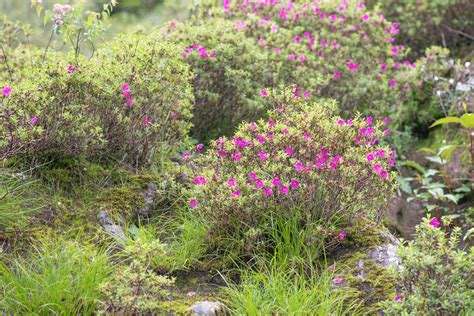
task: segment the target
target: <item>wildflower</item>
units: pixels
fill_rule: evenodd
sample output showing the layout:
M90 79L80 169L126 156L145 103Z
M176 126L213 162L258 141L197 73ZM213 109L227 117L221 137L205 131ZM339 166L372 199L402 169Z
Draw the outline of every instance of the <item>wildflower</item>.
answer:
M368 14L364 14L361 19L363 20L361 21L367 22L369 19L370 18Z
M338 276L332 280L333 285L338 285L342 283L343 282L343 278L340 276Z
M3 96L5 97L9 96L12 90L12 87L11 86L7 86L3 88L2 91Z
M232 192L232 197L236 198L240 196L241 194L240 190L236 190Z
M279 178L274 178L272 182L272 183L274 186L278 186L282 183L281 182Z
M384 133L386 136L389 136L391 131L389 128L385 130Z
M270 127L274 127L276 124L276 122L272 120L269 120L268 123Z
M236 186L236 182L234 178L229 178L227 182L229 187L231 187Z
M130 87L128 83L124 83L121 87L121 90L124 91L129 90Z
M289 147L285 149L286 154L289 156L293 154L294 153L294 149L290 147Z
M337 72L337 71L333 73L333 77L334 79L338 79L342 77L341 76L340 72Z
M285 128L286 129L282 130L282 134L286 136L290 135L289 134L289 131Z
M404 296L400 295L399 293L394 299L395 302L402 302L404 300Z
M347 121L347 125L350 126L354 125L353 124L353 120L352 119L348 119Z
M193 208L197 206L198 204L197 200L195 199L191 199L189 202L189 206Z
M384 72L387 70L387 65L386 64L382 64L380 67L380 69L383 73Z
M189 158L190 157L190 153L188 152L186 152L182 154L183 159L185 159L185 160Z
M374 170L378 172L382 170L382 166L379 164L375 164L374 166Z
M241 161L242 159L240 155L239 154L235 154L234 156L234 160L237 161Z
M304 168L303 164L301 163L303 162L297 162L294 166L297 171L302 171Z
M391 87L396 87L397 85L397 81L395 80L390 80L389 85Z
M218 152L219 156L224 157L226 156L226 151L225 150L221 150Z
M295 60L295 55L294 54L290 54L289 57L290 60Z
M35 115L34 117L32 117L30 121L31 125L34 125L32 126L36 125L38 119Z
M345 123L345 121L341 119L340 118L337 122L337 124L342 125L346 124Z
M432 227L437 228L440 226L441 222L435 217L432 219L431 219L429 223Z
M303 55L299 56L299 60L300 62L304 62L305 61L305 57L306 56Z
M269 196L273 195L273 190L270 188L266 188L265 187L264 192L267 196Z
M388 125L390 122L391 121L390 118L386 117L385 119L384 117L384 124Z
M294 42L299 43L301 42L301 38L299 36L295 36L294 38Z
M343 231L341 231L338 235L338 239L341 240L342 240L346 237L346 233Z
M250 179L255 181L256 179L256 174L254 173L248 173L249 180Z
M263 143L266 141L266 138L262 136L258 136L257 139L258 142L262 144Z
M281 193L285 195L287 194L289 190L288 187L289 186L281 186L280 189Z
M290 183L290 187L293 188L298 188L299 186L299 182L296 180L292 180Z
M358 71L359 67L359 64L350 62L347 63L348 68L352 70L353 71Z
M128 98L127 97L126 102L128 106L132 106L134 104L134 100L132 98Z
M374 160L375 158L373 154L368 154L366 157L367 161L370 162Z
M264 185L262 180L259 179L255 181L255 186L258 188L262 188L263 186Z
M260 151L259 154L259 158L262 160L266 160L267 158L266 153L264 151Z
M380 174L379 172L381 178L383 179L387 179L388 175L388 172L386 170L382 170L381 172L380 170Z
M146 115L143 119L143 123L146 127L147 126L151 125L151 121Z
M261 96L263 97L267 97L268 95L267 91L264 89L263 88L260 92Z
M366 124L368 125L372 125L373 121L373 118L369 116L369 117L366 118Z
M305 99L310 98L311 95L310 92L306 91L304 93L304 98L307 98Z
M202 185L206 184L207 181L205 177L201 176L199 177L195 177L194 179L194 183L197 185Z
M201 151L203 148L203 144L199 144L196 146L196 150L198 151Z
M76 68L71 65L70 64L67 68L67 72L70 73L74 72L75 69Z

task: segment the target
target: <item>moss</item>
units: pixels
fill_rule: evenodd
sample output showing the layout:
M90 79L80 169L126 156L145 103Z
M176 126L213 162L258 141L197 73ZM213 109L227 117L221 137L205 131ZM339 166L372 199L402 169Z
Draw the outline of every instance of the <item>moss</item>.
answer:
M378 224L369 220L364 218L357 221L347 230L347 240L350 246L352 246L357 249L364 248L373 248L387 242L384 239L381 234L383 232L387 232L387 230L382 224Z
M146 207L144 198L140 191L136 187L132 186L123 186L118 188L110 189L106 190L100 194L97 203L100 209L105 209L110 212L113 217L120 216L127 220L132 219L136 215L139 210Z

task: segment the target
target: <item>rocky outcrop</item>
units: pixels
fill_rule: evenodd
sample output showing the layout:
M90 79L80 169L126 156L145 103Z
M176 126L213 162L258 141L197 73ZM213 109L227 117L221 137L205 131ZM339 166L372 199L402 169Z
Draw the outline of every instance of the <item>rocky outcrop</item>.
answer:
M230 315L228 308L224 304L220 302L202 301L201 302L197 302L191 307L189 309L192 313L192 315L199 316L217 316Z

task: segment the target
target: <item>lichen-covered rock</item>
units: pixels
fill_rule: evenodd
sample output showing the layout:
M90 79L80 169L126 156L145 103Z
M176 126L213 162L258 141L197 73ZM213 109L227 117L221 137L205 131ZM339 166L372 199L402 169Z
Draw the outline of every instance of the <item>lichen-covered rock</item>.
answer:
M98 215L98 217L99 221L105 232L121 240L126 240L126 236L124 231L121 225L119 225L112 220L106 210L101 210Z
M354 227L349 231L347 244L351 247L336 260L336 266L341 267L341 272L332 282L333 286L340 288L351 288L356 296L351 298L360 300L367 307L376 309L376 304L395 294L396 282L387 270L393 267L400 269L400 260L396 253L399 241L384 228L374 223L362 221L358 227Z
M201 302L197 302L191 307L189 309L192 313L192 315L199 316L214 316L229 315L229 312L227 308L224 304L220 302L202 301Z

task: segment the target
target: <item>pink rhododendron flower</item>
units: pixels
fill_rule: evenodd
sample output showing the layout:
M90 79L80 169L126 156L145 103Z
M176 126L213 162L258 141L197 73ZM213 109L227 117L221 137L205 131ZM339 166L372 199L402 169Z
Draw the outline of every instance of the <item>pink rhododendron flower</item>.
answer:
M195 177L194 179L194 183L197 185L202 185L206 184L207 181L205 177L201 176L199 177Z
M280 189L281 193L285 195L287 194L289 190L288 186L281 186Z
M261 96L263 97L267 97L268 95L267 91L264 89L263 88L260 92Z
M374 170L378 172L382 170L382 166L379 164L375 164L374 166Z
M389 136L391 132L391 131L389 128L384 131L385 136Z
M348 119L347 122L348 125L351 126L353 125L353 120L352 119Z
M386 170L382 170L381 172L380 170L380 177L383 179L387 179L388 175L388 172Z
M301 42L301 38L299 36L295 36L294 38L294 42L299 43Z
M241 161L242 159L240 155L239 154L235 154L234 156L234 160L237 161Z
M2 91L3 96L5 97L9 96L12 90L12 87L11 86L7 86L3 88Z
M279 186L281 184L281 180L278 178L274 178L272 182L273 185L275 186Z
M146 127L147 126L151 125L151 121L146 115L143 119L143 123Z
M36 125L36 124L38 120L39 119L35 116L33 117L32 117L30 121L31 125L34 125L32 126Z
M297 171L302 171L304 168L303 164L301 163L303 162L297 162L294 166Z
M256 179L256 174L254 173L248 173L249 180L250 179L255 181Z
M219 156L224 157L226 156L226 151L225 150L221 150L218 152Z
M259 154L259 158L262 160L266 160L267 158L266 153L264 151L260 151Z
M404 296L400 295L399 293L394 299L395 302L402 302L404 300Z
M272 120L269 120L268 123L269 126L272 127L276 126L276 122Z
M240 196L241 194L240 190L236 190L232 192L232 197L236 198Z
M337 122L337 124L342 125L346 124L345 123L345 121L341 119L340 118Z
M333 77L334 79L338 79L342 77L341 76L340 72L337 72L337 71L333 73Z
M259 179L255 181L255 186L258 188L262 188L263 186L264 185L262 180Z
M294 54L290 54L289 57L290 60L295 60L295 55Z
M305 61L305 57L306 56L303 55L299 56L299 60L300 62L304 62Z
M185 159L185 160L189 158L190 157L190 153L188 152L186 152L182 154L183 159Z
M306 91L305 90L304 94L303 94L305 99L306 99L310 98L311 94L310 92Z
M338 239L341 240L342 240L346 237L346 233L343 231L341 231L338 235Z
M395 80L390 80L389 82L389 86L392 87L396 87L397 85L397 81Z
M382 64L380 67L380 70L383 72L387 71L387 65L386 64Z
M440 226L441 222L435 217L432 219L431 219L429 223L432 227L437 228Z
M375 158L373 154L368 154L366 157L367 161L370 162L374 160Z
M70 73L74 72L75 69L76 68L71 65L70 64L67 68L67 72Z
M338 276L332 280L332 283L335 285L339 285L343 282L343 278L340 276Z
M267 196L271 196L273 194L273 190L270 188L266 188L265 187L264 192Z
M236 182L234 178L229 178L227 182L228 186L231 187L236 186Z
M195 207L199 204L198 203L196 199L191 199L189 202L190 207L194 208Z
M199 144L196 146L196 150L199 151L201 151L202 150L204 145L203 144Z
M372 125L373 121L373 118L369 116L369 117L366 118L366 124L368 125Z
M299 182L296 180L292 180L290 183L290 187L293 188L298 188L299 186Z
M386 117L385 119L384 117L384 124L388 125L391 121L390 118Z
M285 149L286 154L289 156L293 154L294 153L294 149L290 147L289 147Z
M369 20L370 16L368 14L364 14L361 18L362 21L367 22Z

